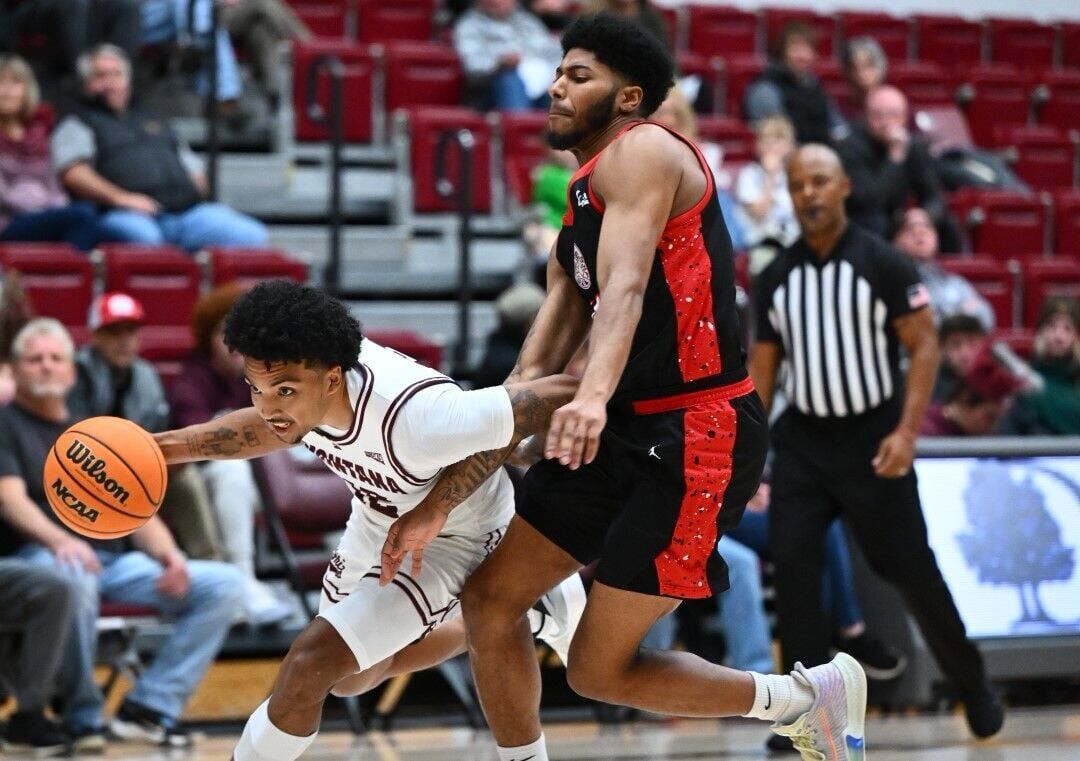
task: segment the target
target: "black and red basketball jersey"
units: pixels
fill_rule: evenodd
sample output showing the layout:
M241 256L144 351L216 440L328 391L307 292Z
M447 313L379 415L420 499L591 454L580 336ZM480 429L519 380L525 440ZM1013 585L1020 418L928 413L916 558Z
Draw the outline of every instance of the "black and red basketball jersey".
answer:
M721 211L712 174L699 149L687 138L668 130L694 150L708 183L704 194L694 206L668 222L661 235L643 301L643 309L626 366L615 393L614 399L638 399L724 385L745 376L744 356L739 339L732 243ZM568 189L568 207L556 247L556 257L594 314L601 298L597 280L597 254L604 209L602 201L592 193L591 176L602 151L575 172ZM637 126L651 122L638 122L628 125L615 139Z

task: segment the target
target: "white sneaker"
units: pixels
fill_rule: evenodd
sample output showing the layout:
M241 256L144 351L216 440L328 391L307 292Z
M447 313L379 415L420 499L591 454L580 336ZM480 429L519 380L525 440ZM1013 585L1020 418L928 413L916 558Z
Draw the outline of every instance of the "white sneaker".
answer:
M542 597L534 607L547 616L539 632L538 637L552 647L564 665L568 662L568 654L570 645L586 605L587 597L580 575L574 573Z
M857 661L846 653L839 653L830 663L808 669L797 663L792 676L806 684L813 690L814 698L811 708L793 723L785 726L773 725L773 732L790 738L804 761L865 761L864 725L866 701L866 676Z
M253 626L266 626L283 622L292 615L293 607L290 603L277 597L270 586L250 576L245 585L245 599L243 609L244 619Z

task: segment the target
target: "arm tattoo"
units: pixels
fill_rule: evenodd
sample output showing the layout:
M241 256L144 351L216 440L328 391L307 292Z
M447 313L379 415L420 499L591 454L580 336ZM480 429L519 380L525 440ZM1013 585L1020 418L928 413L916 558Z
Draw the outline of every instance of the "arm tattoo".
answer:
M511 402L514 412L516 433L523 436L533 434L546 429L552 414L565 400L561 401L550 398L543 398L530 388L519 388L511 392Z
M433 491L433 495L444 512L448 512L465 500L500 467L513 450L512 446L504 449L481 452L471 456L445 469Z
M245 448L257 448L261 443L258 434L253 426L245 426L240 431L224 426L207 433L189 436L186 441L189 453L194 457L201 459L219 457L227 458L236 456Z

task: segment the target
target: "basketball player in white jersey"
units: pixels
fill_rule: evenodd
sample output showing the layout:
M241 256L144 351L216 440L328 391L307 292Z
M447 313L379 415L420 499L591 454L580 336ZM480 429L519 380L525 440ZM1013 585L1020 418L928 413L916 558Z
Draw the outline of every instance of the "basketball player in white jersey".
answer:
M394 520L417 507L432 490L443 468L477 453L500 449L546 427L551 412L572 398L577 382L567 376L465 392L445 376L362 336L360 326L344 305L320 291L281 280L258 285L238 300L226 318L223 341L242 356L254 407L232 412L207 423L156 435L169 464L205 459L250 458L301 443L342 479L354 494L352 515L324 578L319 614L295 640L280 669L272 694L252 715L234 752L235 761L275 761L298 758L314 739L327 694L359 694L392 676L431 666L466 650L457 597L467 577L497 545L513 513L513 489L504 471L497 472L451 514L439 534L413 562L409 573L399 569L388 586L380 586L380 551ZM580 579L574 576L542 601L547 614L534 617L534 631L564 658L586 600Z

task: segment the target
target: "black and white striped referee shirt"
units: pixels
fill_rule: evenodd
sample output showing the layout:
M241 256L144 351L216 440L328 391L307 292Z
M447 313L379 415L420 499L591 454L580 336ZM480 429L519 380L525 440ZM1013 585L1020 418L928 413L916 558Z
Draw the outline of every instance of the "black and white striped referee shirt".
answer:
M821 257L801 239L785 250L760 276L755 288L756 340L779 343L784 351L784 393L793 406L806 415L821 418L845 417L871 411L894 397L902 388L899 360L901 346L892 321L917 309L928 308L930 298L913 264L904 255L874 235L850 224L828 257Z

